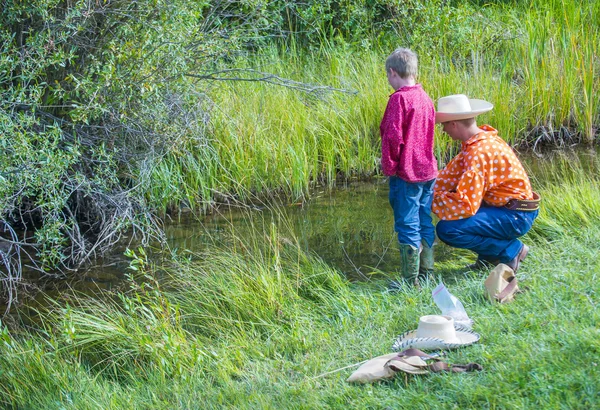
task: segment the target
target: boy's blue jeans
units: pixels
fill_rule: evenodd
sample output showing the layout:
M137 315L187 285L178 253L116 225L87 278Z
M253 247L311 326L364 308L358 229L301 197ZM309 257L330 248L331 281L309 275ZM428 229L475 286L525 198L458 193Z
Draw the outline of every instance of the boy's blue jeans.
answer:
M539 212L538 210L532 212L511 210L503 207L497 207L482 205L475 215L465 219L448 221L439 221L436 227L438 238L445 243L453 247L467 249L477 253L480 259L491 261L498 260L502 263L510 262L518 255L523 245L517 238L527 233L531 228L533 223Z
M435 179L426 182L416 183L407 182L397 177L389 177L389 201L394 213L394 227L400 244L408 244L418 249L421 243L421 239L425 240L429 247L432 247L435 237L435 229L432 222L431 209L433 194L433 187Z

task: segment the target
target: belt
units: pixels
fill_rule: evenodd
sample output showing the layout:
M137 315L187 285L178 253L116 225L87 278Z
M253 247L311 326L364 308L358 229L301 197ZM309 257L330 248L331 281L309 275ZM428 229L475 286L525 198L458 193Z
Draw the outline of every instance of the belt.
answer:
M541 198L538 193L533 192L533 200L525 200L513 199L509 200L507 204L504 207L510 210L515 210L532 212L538 210L540 204Z

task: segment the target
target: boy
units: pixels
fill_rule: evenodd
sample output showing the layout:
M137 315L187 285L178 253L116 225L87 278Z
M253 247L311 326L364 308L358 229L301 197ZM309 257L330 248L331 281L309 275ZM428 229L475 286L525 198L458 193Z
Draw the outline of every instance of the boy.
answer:
M433 152L434 140L435 114L433 102L416 80L418 61L416 54L409 49L398 48L386 59L386 71L389 84L395 91L390 97L380 127L382 142L382 153L381 164L384 175L389 176L389 201L394 213L394 225L400 246L402 277L417 286L419 273L425 274L433 272L433 252L432 248L435 237L435 232L431 216L431 206L435 179L437 175L437 162ZM396 288L399 284L393 281L389 287Z

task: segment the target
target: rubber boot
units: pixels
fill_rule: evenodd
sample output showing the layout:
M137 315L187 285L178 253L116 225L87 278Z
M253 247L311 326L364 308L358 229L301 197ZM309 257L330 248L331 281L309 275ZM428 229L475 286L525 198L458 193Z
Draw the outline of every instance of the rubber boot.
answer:
M419 250L411 245L405 244L400 244L401 266L401 274L404 280L405 280L412 284L418 285L419 266L420 262L419 254Z
M422 240L422 246L420 254L420 259L419 274L422 276L426 276L434 274L434 256L433 247L434 246L430 247L425 240Z
M419 249L407 244L400 244L400 250L401 274L402 280L399 281L395 280L391 281L388 285L388 290L394 292L401 290L403 283L403 281L420 288L418 279L419 271Z

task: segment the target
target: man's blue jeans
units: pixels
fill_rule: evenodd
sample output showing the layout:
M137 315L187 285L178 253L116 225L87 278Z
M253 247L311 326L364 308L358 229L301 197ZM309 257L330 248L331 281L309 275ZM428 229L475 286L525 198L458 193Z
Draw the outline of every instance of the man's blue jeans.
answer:
M468 249L478 254L479 258L488 261L500 260L503 264L513 260L519 253L523 245L517 238L527 233L531 228L534 221L538 214L537 210L532 212L511 210L503 207L495 207L482 205L474 216L461 220L439 221L436 227L438 238L445 243L453 247Z
M435 237L435 229L432 222L431 211L431 207L433 195L433 187L435 179L426 182L418 183L413 183L407 182L397 177L389 177L389 201L394 213L394 227L400 244L408 244L418 249L421 243L421 239L425 240L429 247L432 247Z

